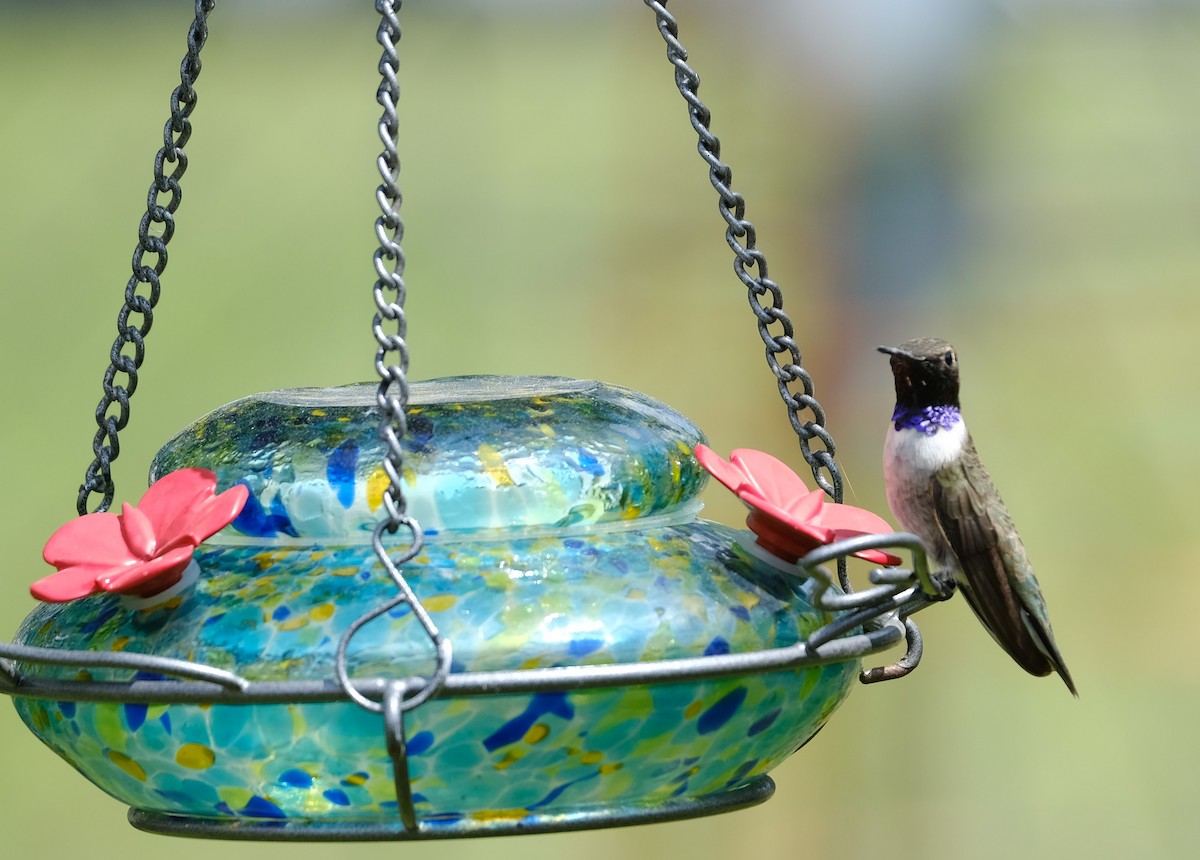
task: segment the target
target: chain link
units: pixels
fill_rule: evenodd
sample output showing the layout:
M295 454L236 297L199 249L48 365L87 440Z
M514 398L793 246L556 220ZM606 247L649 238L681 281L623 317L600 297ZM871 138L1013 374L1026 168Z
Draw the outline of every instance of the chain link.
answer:
M386 447L383 469L390 480L382 499L389 531L394 534L406 519L406 504L402 487L403 453L401 443L407 431L405 408L409 397L408 372L407 320L404 308L406 289L404 278L405 258L400 244L405 229L399 211L402 199L398 183L400 165L397 151L399 130L396 106L399 97L397 44L401 35L397 15L401 1L377 0L376 7L382 18L376 37L384 50L379 65L381 81L377 90L377 101L384 108L377 131L384 147L376 162L381 181L376 191L376 200L381 212L374 225L378 245L373 258L377 278L373 291L376 310L371 328L377 344L375 366L380 382L377 392L377 402L382 414L380 436Z
M201 71L200 52L208 36L207 17L215 6L215 0L196 0L195 17L187 33L187 50L180 68L180 84L170 95L170 117L164 128L164 143L154 158L153 181L148 191L147 208L138 226L138 242L132 257L132 275L125 289L125 300L117 318L117 335L110 352L110 363L103 376L103 395L94 413L98 429L93 441L94 460L87 469L77 497L77 513L87 514L93 494L102 495L96 511L107 511L114 498L115 488L110 469L120 452L118 434L127 425L130 415L130 399L137 389L138 373L145 356L145 338L153 324L153 310L160 298L160 277L168 264L167 246L175 232L174 214L182 201L180 181L188 166L185 148L193 131L189 118L198 100L194 85Z
M644 0L656 15L658 29L667 47L667 57L675 69L676 86L687 103L692 126L698 135L698 152L709 166L709 178L718 195L718 208L727 225L726 239L735 256L733 265L736 275L746 288L750 306L757 320L759 334L765 346L766 360L777 381L779 392L787 408L790 422L798 437L802 455L812 470L815 481L835 502L842 502L843 480L835 458L836 445L825 425L826 415L815 397L812 377L802 366L800 350L795 341L792 322L783 309L783 297L779 286L769 278L766 257L756 248L756 229L745 217L745 202L742 195L731 189L732 169L720 159L720 141L711 130L711 112L698 97L699 76L687 63L688 54L678 39L678 24L662 2Z

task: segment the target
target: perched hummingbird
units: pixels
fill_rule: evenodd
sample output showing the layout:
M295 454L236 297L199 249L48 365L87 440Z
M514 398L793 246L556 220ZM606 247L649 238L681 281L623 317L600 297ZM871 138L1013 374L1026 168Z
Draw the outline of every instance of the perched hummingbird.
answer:
M878 347L889 356L895 384L896 406L886 438L883 458L888 504L902 526L922 539L937 570L952 575L976 615L995 640L1024 669L1037 677L1056 671L1074 696L1078 694L1054 639L1045 603L1024 547L1003 502L980 459L960 412L958 356L951 344L937 338L917 338L896 347Z

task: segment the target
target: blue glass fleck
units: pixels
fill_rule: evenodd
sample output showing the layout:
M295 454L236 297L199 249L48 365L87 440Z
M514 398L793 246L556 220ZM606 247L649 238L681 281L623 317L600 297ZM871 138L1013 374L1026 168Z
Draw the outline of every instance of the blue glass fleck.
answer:
M578 448L576 451L577 462L581 470L588 474L595 476L601 476L604 472L604 468L599 459L594 455L582 448Z
M278 779L279 784L284 786L296 788L309 788L313 783L313 776L307 772L297 769L288 769L282 773Z
M539 693L532 695L529 705L522 714L510 720L483 741L484 747L490 752L521 740L537 721L541 717L552 714L566 720L573 719L574 710L567 698L567 693Z
M433 745L435 739L433 733L428 731L423 731L417 733L408 740L407 747L407 754L411 756L418 756L428 751Z
M240 811L242 815L259 818L285 819L286 815L276 804L262 797L254 795Z
M334 489L336 497L343 508L350 508L354 503L356 470L359 454L359 446L355 438L347 438L330 453L327 465L326 474L329 485Z
M550 805L555 801L568 789L592 779L599 777L598 771L586 775L575 780L565 783L554 788L544 797L540 800L528 805L528 810L533 811Z
M582 657L592 653L604 647L606 640L589 638L572 639L568 648L568 653L573 657Z
M438 825L446 825L458 823L463 820L464 816L462 813L452 812L438 813L428 816L423 819L423 823Z
M144 704L131 703L123 705L126 724L130 731L136 732L144 723L146 719L148 711L148 707Z
M731 719L744 702L747 694L747 688L739 686L724 696L701 714L697 722L697 730L701 735L710 733L718 729Z
M273 537L278 534L285 534L296 537L295 529L291 526L286 510L276 497L270 501L269 510L263 506L251 487L251 492L241 512L231 525L236 530L251 537ZM247 481L238 481L237 483L250 487Z
M782 712L781 707L776 709L752 723L747 732L747 737L752 737L768 729L778 718Z
M84 622L81 626L81 632L88 634L96 633L109 621L115 617L121 610L120 604L113 598L95 617Z
M292 537L298 537L299 534L292 522L289 513L280 497L276 496L271 500L270 513L270 520L276 532Z
M704 656L709 656L727 654L731 652L731 647L727 640L719 636L711 640L704 651Z

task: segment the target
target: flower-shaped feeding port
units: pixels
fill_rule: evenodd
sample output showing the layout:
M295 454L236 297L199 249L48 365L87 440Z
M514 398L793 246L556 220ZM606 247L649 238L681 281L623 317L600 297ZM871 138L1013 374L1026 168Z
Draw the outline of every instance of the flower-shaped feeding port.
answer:
M752 449L735 449L727 462L706 445L698 445L695 451L698 461L714 478L737 495L750 510L746 523L762 548L786 562L793 563L816 547L857 536L893 532L888 523L870 511L844 504L826 502L823 491L809 489L801 478L784 463L771 455ZM852 554L873 563L888 566L899 564L900 558L880 550L870 549Z
M48 540L42 556L59 571L36 582L31 587L32 596L46 602L66 602L108 591L146 599L177 585L192 560L194 551L201 543L234 520L242 510L249 494L247 487L239 485L217 495L217 475L205 469L185 468L166 475L149 488L137 506L124 503L121 514L98 512L85 515L62 525Z

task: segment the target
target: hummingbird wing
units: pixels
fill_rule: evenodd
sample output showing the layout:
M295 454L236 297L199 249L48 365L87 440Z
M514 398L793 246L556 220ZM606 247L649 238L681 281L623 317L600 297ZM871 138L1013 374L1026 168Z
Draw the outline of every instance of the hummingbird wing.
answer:
M1042 677L1054 669L1075 696L1077 692L1053 637L1048 612L1028 556L1005 507L975 451L973 441L968 437L962 456L940 469L933 480L934 508L938 523L961 566L963 595L985 628L1009 655L1029 673Z

